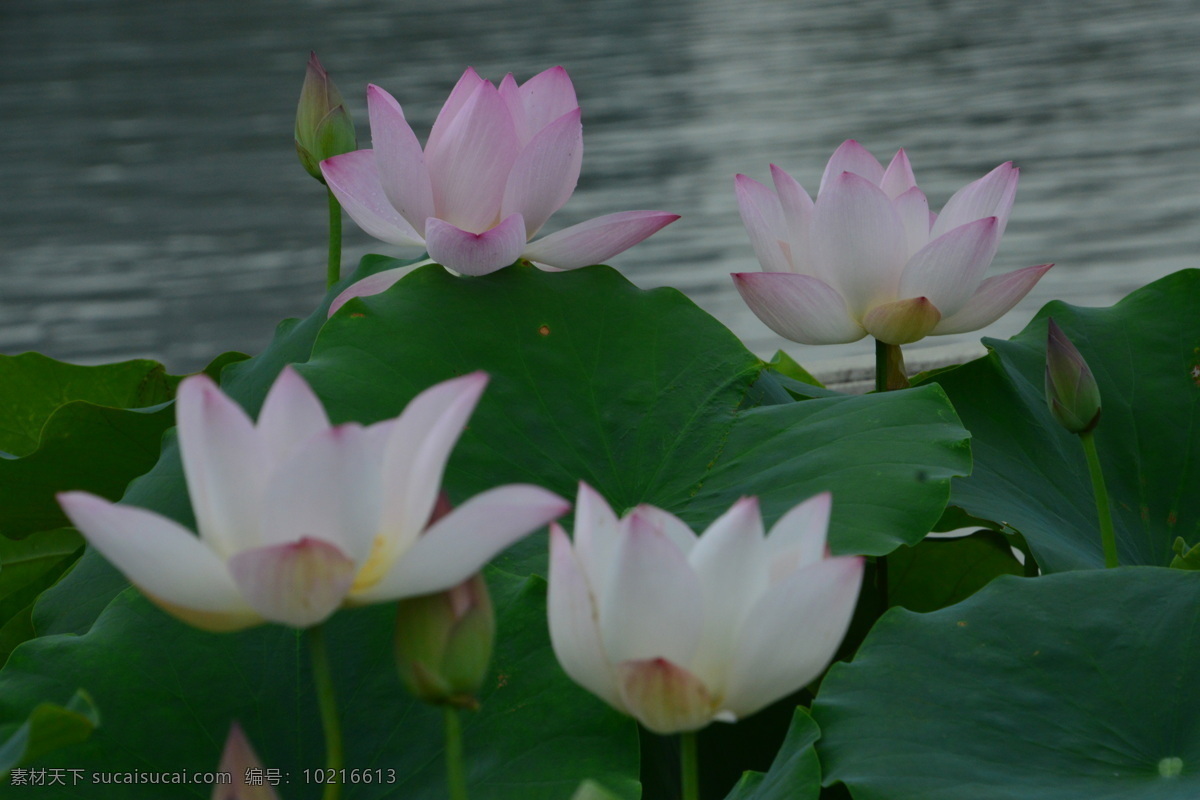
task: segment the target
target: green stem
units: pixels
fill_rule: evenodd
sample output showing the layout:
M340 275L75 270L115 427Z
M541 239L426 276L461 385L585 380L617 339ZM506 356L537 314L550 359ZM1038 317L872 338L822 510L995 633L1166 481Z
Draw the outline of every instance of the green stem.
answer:
M876 340L875 379L876 392L880 392L908 388L910 384L907 378L902 352L899 345L892 345Z
M1095 443L1093 433L1089 431L1080 435L1087 460L1096 504L1105 558L1106 569L1119 566L1114 530L1111 516L1109 500Z
M329 242L327 276L327 287L331 286L340 280L341 265L342 223L341 207L331 190L327 189L327 194L329 210Z
M308 635L312 660L314 680L326 744L326 768L334 772L336 776L333 781L326 783L322 796L323 800L337 800L340 796L340 772L344 767L344 759L340 726L336 705L323 624L308 629Z
M445 749L449 792L450 800L467 800L467 792L464 763L461 722L458 709L450 705L443 705L445 725Z
M697 734L693 731L681 733L681 753L680 758L681 770L682 800L699 800L699 776Z

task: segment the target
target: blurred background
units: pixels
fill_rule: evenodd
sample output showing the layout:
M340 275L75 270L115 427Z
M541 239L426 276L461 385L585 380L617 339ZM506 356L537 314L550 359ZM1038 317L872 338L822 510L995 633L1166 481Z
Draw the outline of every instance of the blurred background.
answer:
M438 0L2 0L0 9L0 303L0 353L34 350L81 364L150 356L177 373L196 370L222 350L259 351L283 317L307 315L323 294L326 212L323 190L299 166L292 141L294 115L309 49L315 50L345 95L358 124L360 145L369 146L364 89L372 81L393 92L422 141L450 89L468 64L495 82L510 70L521 81L554 64L569 69L583 109L585 154L579 188L546 232L595 216L629 209L663 209L684 218L611 262L640 287L676 286L765 356L779 346L820 375L871 363L872 341L818 349L778 340L741 302L728 273L759 269L738 215L731 179L739 171L766 182L769 163L779 164L814 193L827 158L842 140L856 137L884 163L903 146L934 209L957 189L1008 159L1023 169L1015 210L990 275L1045 261L1057 263L1019 308L983 334L1010 337L1050 298L1102 306L1171 271L1200 265L1200 13L1194 0L867 0L593 0ZM977 334L927 339L906 349L910 367L981 352ZM409 258L420 254L372 240L346 219L346 268L370 251Z

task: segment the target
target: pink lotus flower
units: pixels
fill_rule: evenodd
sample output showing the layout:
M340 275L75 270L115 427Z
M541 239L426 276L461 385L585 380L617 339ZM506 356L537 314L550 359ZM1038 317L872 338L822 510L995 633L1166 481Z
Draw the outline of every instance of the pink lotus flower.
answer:
M468 68L442 107L423 150L396 100L377 85L367 87L373 148L330 158L321 164L328 185L347 212L367 233L392 244L424 244L432 260L465 275L485 275L523 258L564 270L600 263L634 245L679 217L659 211L629 211L592 219L531 242L551 215L568 201L577 183L582 159L581 113L570 78L562 67L551 68L519 86L510 73L497 87Z
M542 488L514 484L483 492L428 526L447 460L488 380L481 371L438 384L416 396L399 417L364 427L353 422L332 427L318 398L290 366L274 382L256 424L204 374L182 382L177 395L178 432L184 470L199 537L175 521L143 508L116 504L82 491L59 494L59 502L79 532L153 602L185 622L207 630L237 630L269 620L303 628L321 622L341 606L380 602L435 592L460 584L510 543L566 511L570 504Z
M1018 170L1007 162L954 194L938 216L929 210L927 199L916 184L907 156L901 149L886 169L862 146L850 139L837 148L826 167L815 203L792 177L772 164L773 190L740 173L735 180L741 214L763 272L733 274L736 287L755 314L780 336L809 345L852 342L868 334L885 343L899 346L932 335L974 331L998 319L1023 297L1052 264L1036 265L984 280L1008 219L1017 188Z
M558 524L552 524L548 611L552 647L565 672L577 683L656 733L666 734L699 729L715 720L733 723L809 683L826 668L846 632L857 600L864 562L860 557L830 557L825 543L831 503L829 493L816 496L787 512L765 536L757 500L743 497L698 537L674 515L650 506L639 506L620 521L596 491L581 483L577 500L573 544Z

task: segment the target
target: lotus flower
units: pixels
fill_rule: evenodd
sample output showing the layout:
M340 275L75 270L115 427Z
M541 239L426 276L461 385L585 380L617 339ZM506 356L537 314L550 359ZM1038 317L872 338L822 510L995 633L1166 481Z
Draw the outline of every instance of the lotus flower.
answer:
M753 497L739 500L698 538L681 520L655 507L641 505L620 521L597 492L581 484L577 500L574 545L557 523L552 525L548 607L552 645L559 662L571 678L615 708L638 719L646 728L661 734L697 730L713 720L733 722L806 685L827 666L847 630L856 602L864 565L860 557L830 557L825 544L831 495L821 494L788 511L765 537L758 503Z
M280 800L273 786L282 781L281 771L275 770L269 775L239 724L234 722L227 737L218 768L218 772L229 776L230 783L217 783L213 785L212 800Z
M485 275L523 258L564 270L600 263L653 234L679 216L657 211L629 211L592 219L531 242L551 215L568 201L577 183L582 159L581 113L570 78L562 67L551 68L519 86L510 73L497 87L468 68L442 107L423 150L395 98L373 84L367 91L373 148L330 158L321 164L328 185L350 216L369 234L392 244L424 244L432 260L465 275Z
M82 535L151 600L184 621L207 630L235 630L271 620L300 628L319 623L344 604L364 604L435 592L463 582L506 545L564 512L570 506L557 496L531 485L509 485L481 493L427 527L449 454L487 383L481 371L438 384L416 396L399 417L366 427L353 423L331 426L317 396L291 367L283 369L267 396L256 424L204 374L190 377L180 385L177 398L178 430L183 466L199 536L157 513L79 492L60 493L59 502Z
M789 174L772 165L773 190L742 174L734 179L741 213L763 273L734 273L735 285L755 314L780 336L809 345L852 342L868 334L889 345L912 343L926 336L966 332L986 326L1011 309L1052 265L1033 266L983 280L1006 225L1017 188L1018 170L1007 162L954 194L938 216L930 211L926 197L917 186L906 153L901 149L886 169L862 146L850 139L836 150L826 167L815 202Z
M1050 317L1048 323L1047 352L1044 383L1047 402L1052 415L1065 428L1072 433L1085 434L1093 430L1098 423L1101 413L1101 397L1095 377L1086 361L1070 339Z

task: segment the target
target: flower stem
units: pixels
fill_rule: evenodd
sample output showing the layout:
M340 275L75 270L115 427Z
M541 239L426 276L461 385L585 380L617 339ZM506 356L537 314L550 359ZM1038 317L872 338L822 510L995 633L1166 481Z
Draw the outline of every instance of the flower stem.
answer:
M341 207L331 190L327 189L327 195L329 211L329 242L327 276L327 287L334 285L340 278L341 266L342 222Z
M336 705L323 624L307 629L312 659L314 680L323 726L326 745L326 769L334 772L337 777L325 784L322 800L337 800L340 796L340 772L344 766L344 760L340 724Z
M450 800L467 800L467 792L464 763L461 722L458 709L451 705L444 705L445 749L448 783Z
M1079 434L1087 459L1097 510L1105 559L1106 569L1119 566L1115 537L1108 495L1092 431Z
M907 378L905 368L902 351L899 345L892 345L876 340L875 378L876 390L878 392L908 388L910 384Z
M681 771L682 800L699 800L699 777L697 735L694 731L681 733L681 753L680 757Z

